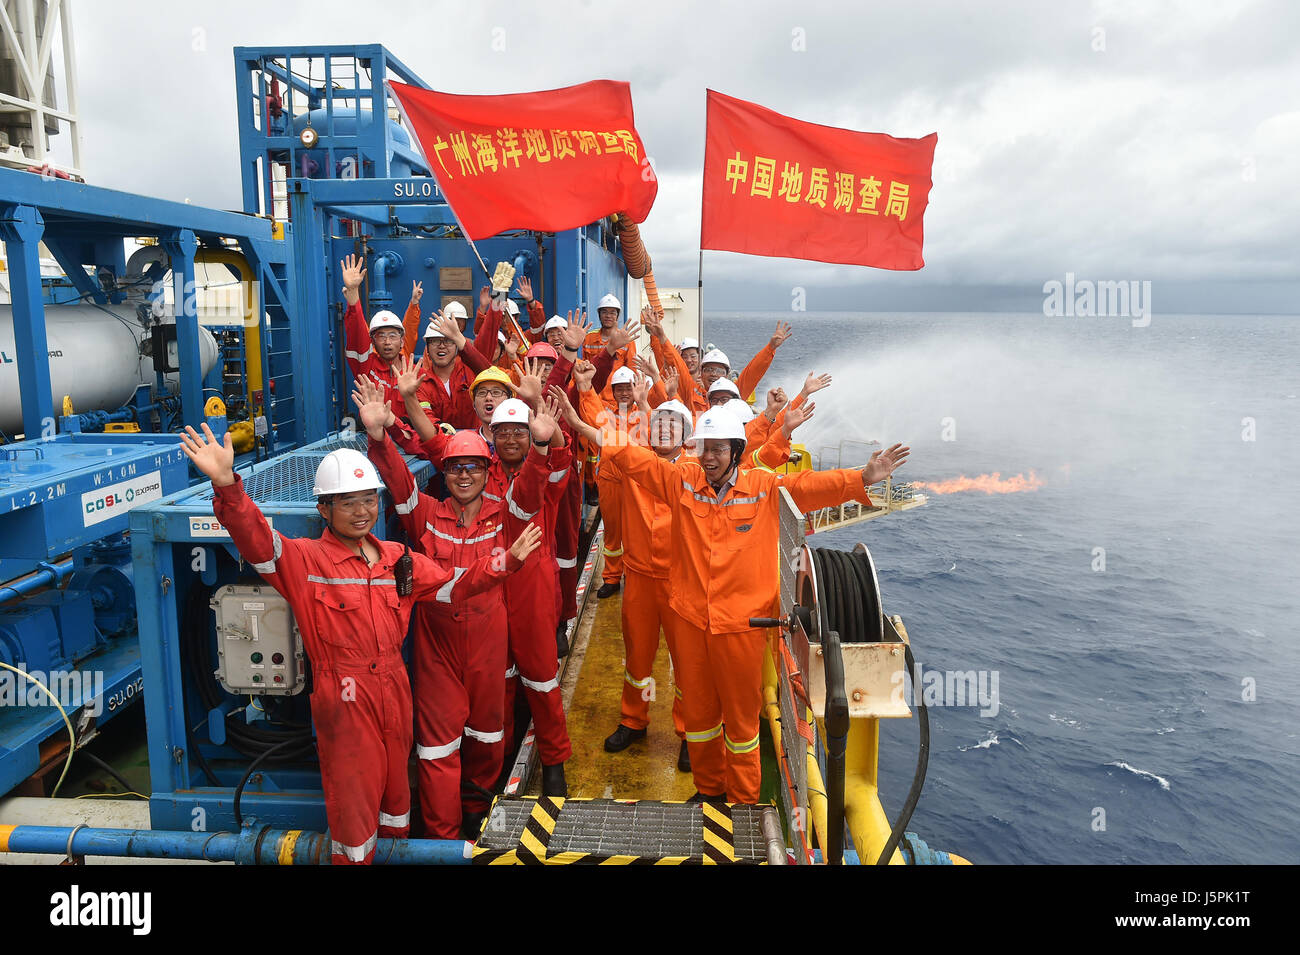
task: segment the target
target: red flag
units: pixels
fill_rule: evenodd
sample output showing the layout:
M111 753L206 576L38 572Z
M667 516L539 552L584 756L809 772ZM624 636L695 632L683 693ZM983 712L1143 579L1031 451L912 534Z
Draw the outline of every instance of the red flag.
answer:
M931 185L931 170L937 133L915 140L813 124L787 117L763 107L709 90L704 174L701 248L869 266L897 270L914 270L922 268L923 218Z
M656 197L657 183L634 125L629 84L602 80L544 92L498 95L459 95L436 92L396 82L390 84L444 194L471 239L483 239L511 228L554 232L580 227L615 212L625 212L638 222L644 221Z

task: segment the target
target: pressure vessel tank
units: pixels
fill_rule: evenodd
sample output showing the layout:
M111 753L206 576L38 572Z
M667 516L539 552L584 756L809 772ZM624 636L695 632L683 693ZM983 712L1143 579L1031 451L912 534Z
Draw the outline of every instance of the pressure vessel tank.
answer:
M77 414L95 410L114 410L129 402L139 385L154 382L153 358L143 352L142 344L150 335L140 324L134 308L123 306L45 306L47 344L55 414L61 414L63 396L70 395ZM17 358L10 305L0 306L0 430L11 436L23 429ZM199 347L204 376L217 361L217 342L205 328L199 326ZM174 393L178 387L178 373L167 375L168 390Z

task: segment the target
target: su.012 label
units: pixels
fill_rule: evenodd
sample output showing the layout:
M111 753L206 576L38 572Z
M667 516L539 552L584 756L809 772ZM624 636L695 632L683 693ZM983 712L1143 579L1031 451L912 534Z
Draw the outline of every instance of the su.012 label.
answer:
M131 702L137 697L143 695L143 677L138 677L133 681L127 684L109 697L106 709L111 712L121 708Z
M431 180L424 179L422 180L414 180L398 181L393 184L393 198L398 199L425 198L431 198L435 196L436 192Z

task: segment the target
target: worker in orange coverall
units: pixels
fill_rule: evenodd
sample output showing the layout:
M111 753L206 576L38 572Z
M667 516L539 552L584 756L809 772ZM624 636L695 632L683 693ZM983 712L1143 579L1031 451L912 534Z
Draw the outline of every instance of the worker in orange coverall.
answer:
M749 627L752 616L771 616L778 587L779 488L787 488L802 513L855 500L869 505L866 487L891 475L906 459L910 449L897 445L874 453L865 468L778 474L758 468L738 469L746 442L745 427L725 409L711 409L699 418L692 438L698 461L670 464L648 449L621 439L613 428L602 431L602 455L614 460L627 478L638 483L672 508L672 557L669 586L670 603L676 615L676 679L683 693L683 715L698 800L755 803L761 788L759 740L765 631Z
M215 517L227 530L242 557L290 603L314 676L311 704L334 864L367 864L372 862L378 837L403 838L408 834L410 801L407 767L412 741L412 701L409 678L400 652L415 601L431 600L448 588L460 600L498 585L540 545L540 528L530 528L515 541L508 555L484 555L462 573L418 554L405 555L403 545L379 540L370 533L378 518L380 478L366 456L345 448L327 454L317 469L313 491L326 528L319 539L294 539L272 530L233 470L234 454L229 433L220 443L204 423L202 436L187 427L181 446L198 470L213 481Z

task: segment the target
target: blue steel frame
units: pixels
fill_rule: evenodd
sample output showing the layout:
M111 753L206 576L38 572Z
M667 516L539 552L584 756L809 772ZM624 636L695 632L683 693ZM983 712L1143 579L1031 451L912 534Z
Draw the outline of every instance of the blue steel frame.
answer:
M271 222L252 216L203 208L19 171L0 169L0 237L6 242L11 280L12 309L24 429L29 438L52 435L56 416L50 380L38 246L43 241L82 295L105 305L110 298L85 275L83 266L107 267L120 277L124 269L122 239L133 237L155 237L170 255L177 288L177 325L183 422L197 426L203 419L202 376L195 297L185 292L194 277L194 255L200 244L219 246L223 239L235 240L259 277L259 316L269 300L291 312L294 299L291 276L287 274L289 242L273 239Z

